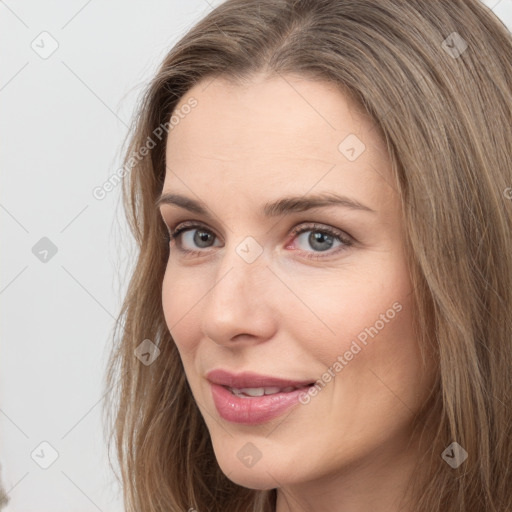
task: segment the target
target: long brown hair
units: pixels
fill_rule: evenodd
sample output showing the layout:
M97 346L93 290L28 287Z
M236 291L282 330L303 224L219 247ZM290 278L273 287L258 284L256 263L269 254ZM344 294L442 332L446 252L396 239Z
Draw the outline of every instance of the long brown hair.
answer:
M400 196L417 311L417 332L423 349L432 348L437 360L437 383L422 422L422 435L431 437L431 448L418 463L415 494L418 512L502 512L512 510L512 370L512 88L512 36L505 26L490 10L477 0L226 0L192 28L170 51L142 97L126 151L122 201L139 253L117 323L107 377L108 393L104 411L116 449L127 512L211 511L218 512L273 512L277 491L257 491L238 486L225 477L216 461L207 429L187 383L181 360L162 313L161 288L168 256L164 225L154 205L164 183L166 135L172 131L171 117L179 100L199 81L221 76L242 82L258 71L273 75L293 74L333 83L357 102L386 142L393 167L396 189ZM455 440L469 455L461 466L453 470L440 455ZM161 351L152 365L144 365L133 353L148 338ZM143 146L150 148L146 157L139 156Z

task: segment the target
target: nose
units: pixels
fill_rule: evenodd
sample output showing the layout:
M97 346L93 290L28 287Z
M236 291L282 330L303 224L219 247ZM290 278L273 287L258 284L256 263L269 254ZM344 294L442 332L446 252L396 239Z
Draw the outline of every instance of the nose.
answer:
M267 266L267 260L263 251L253 262L242 250L248 247L240 244L229 248L226 246L222 261L218 264L215 280L205 298L201 315L202 331L208 338L221 345L230 346L238 345L242 340L246 343L259 343L269 339L275 334L277 314L276 278Z

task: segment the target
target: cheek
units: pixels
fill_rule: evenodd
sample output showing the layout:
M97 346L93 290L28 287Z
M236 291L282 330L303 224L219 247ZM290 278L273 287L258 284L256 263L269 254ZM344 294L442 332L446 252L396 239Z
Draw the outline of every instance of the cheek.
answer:
M184 272L180 273L173 270L169 264L165 273L162 285L162 304L164 316L168 329L175 342L182 357L186 359L187 355L194 351L197 338L194 328L197 329L198 321L194 316L198 310L196 307L204 294L200 288L195 285L190 275Z
M365 267L364 272L354 272L339 285L333 286L333 279L328 292L308 299L316 305L318 315L331 328L331 333L318 344L311 344L309 350L327 368L332 368L331 373L353 374L359 381L363 375L371 380L379 382L375 375L385 374L401 387L408 382L412 384L419 376L420 353L413 327L413 297L411 285L404 262L398 260L383 266ZM297 325L297 329L302 330L304 326Z
M344 406L353 412L354 417L360 424L370 422L377 418L381 421L388 417L392 410L397 419L420 407L431 385L430 368L422 365L421 352L414 328L414 311L413 296L407 286L402 289L390 287L390 291L375 295L367 301L365 308L347 306L346 312L340 318L336 326L339 331L344 333L339 336L335 351L331 353L329 359L323 358L327 367L331 367L337 377L331 390Z
M304 297L304 301L313 304L318 317L330 328L329 341L335 343L338 350L349 349L346 343L357 338L362 346L372 340L392 331L396 334L402 336L410 333L411 317L411 285L408 277L402 269L390 266L386 268L365 266L347 272L345 277L325 281L324 286L316 287L309 297Z

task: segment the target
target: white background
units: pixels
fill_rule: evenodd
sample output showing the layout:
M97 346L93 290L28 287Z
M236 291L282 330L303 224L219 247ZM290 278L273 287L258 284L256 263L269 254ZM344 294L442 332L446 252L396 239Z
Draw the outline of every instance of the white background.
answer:
M26 1L0 0L0 38L2 49L0 84L1 119L0 125L2 184L0 192L0 218L2 233L0 288L1 311L0 404L0 458L3 484L10 496L8 512L69 512L122 511L120 495L107 463L100 412L105 389L103 380L112 329L128 279L126 274L132 246L121 208L119 186L102 200L95 199L91 192L120 167L120 147L135 109L135 102L168 50L194 24L222 0L125 1L73 0ZM512 30L512 0L490 0L485 2ZM58 248L56 254L43 263L32 252L33 246L45 236ZM51 40L39 35L46 30L58 44L57 50L45 60L30 45L51 49ZM30 455L43 463L51 457L51 448L38 446L45 440L60 454L48 469L42 469Z

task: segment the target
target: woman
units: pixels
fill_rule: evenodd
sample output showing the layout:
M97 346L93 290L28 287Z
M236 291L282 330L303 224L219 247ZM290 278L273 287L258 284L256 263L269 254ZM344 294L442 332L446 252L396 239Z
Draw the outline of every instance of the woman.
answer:
M374 0L227 0L191 29L169 53L145 94L126 155L125 206L140 251L121 314L108 379L117 392L107 405L120 462L126 511L298 511L503 511L512 509L511 447L512 283L512 156L512 40L505 26L477 0L430 1Z

